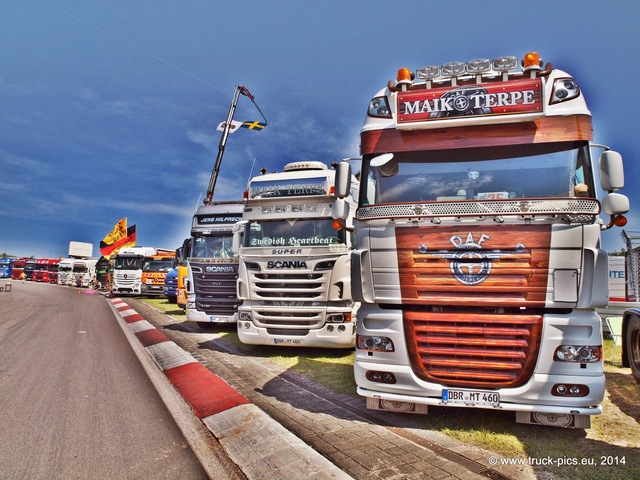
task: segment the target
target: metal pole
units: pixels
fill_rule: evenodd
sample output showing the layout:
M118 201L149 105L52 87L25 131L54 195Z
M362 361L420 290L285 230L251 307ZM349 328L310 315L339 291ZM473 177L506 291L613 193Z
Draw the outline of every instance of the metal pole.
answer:
M204 204L209 204L212 200L223 155L230 129L240 93L246 89L242 86L238 85L235 90L229 110L227 118L220 141L217 157L212 172L206 198L205 197Z

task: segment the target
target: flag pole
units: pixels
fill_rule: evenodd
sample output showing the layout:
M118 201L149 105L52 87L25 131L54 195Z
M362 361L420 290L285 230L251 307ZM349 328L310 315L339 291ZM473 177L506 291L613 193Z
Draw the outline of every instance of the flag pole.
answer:
M233 95L227 117L221 137L218 149L218 152L214 166L211 174L210 181L204 203L207 204L211 203L213 196L215 187L217 180L223 155L235 111L240 93L244 91L249 92L244 86L237 85ZM249 93L249 98L252 98Z

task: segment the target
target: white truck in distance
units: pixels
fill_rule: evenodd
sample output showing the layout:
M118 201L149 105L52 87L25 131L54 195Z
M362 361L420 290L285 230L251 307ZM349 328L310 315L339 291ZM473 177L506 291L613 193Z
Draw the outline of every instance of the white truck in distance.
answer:
M58 271L58 284L63 285L71 286L73 283L73 275L72 273L75 260L74 258L62 258L59 264Z
M152 247L126 247L119 250L114 259L113 276L111 290L112 294L122 294L141 295L143 265L145 257L151 257L157 254L157 250Z
M600 157L600 184L605 193L598 201L592 151L592 119L579 86L569 74L546 65L532 51L522 59L506 57L399 70L397 79L372 98L361 132L361 188L355 222L357 245L352 257L353 297L360 302L354 372L359 394L367 398L367 408L426 414L429 405L493 409L515 412L516 422L568 427L589 428L591 416L601 413L605 388L602 325L596 309L607 305L607 254L601 247L601 230L623 223L629 200L616 192L624 186L622 156L605 148Z
M71 276L72 277L71 282L72 286L87 288L91 285L91 280L95 277L96 273L95 267L98 259L74 259L73 262Z
M68 258L61 259L58 268L58 284L70 286L88 286L93 274L95 273L95 266L97 260L87 263L87 260L91 260L93 253L93 244L85 242L74 241L70 241L68 249ZM77 267L75 266L76 262L80 262ZM87 276L89 276L89 280L85 281ZM89 271L93 266L93 272Z
M355 324L352 317L354 302L351 295L350 254L354 242L353 235L346 228L352 227L353 215L347 215L336 225L331 211L336 198L334 194L334 171L319 161L287 163L283 172L262 174L251 179L246 196L242 223L237 226L236 246L239 250L240 264L238 283L238 297L242 302L238 310L238 336L243 343L256 345L301 346L340 348L353 348L355 341ZM342 203L348 202L355 209L358 183L353 178L354 188Z

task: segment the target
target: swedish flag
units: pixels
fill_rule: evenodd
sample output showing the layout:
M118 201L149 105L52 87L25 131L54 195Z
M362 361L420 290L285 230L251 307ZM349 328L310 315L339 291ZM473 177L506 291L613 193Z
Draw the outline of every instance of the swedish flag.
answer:
M267 124L265 123L260 122L256 121L252 122L247 121L242 123L241 127L243 128L247 128L251 130L257 130L259 131L265 128Z

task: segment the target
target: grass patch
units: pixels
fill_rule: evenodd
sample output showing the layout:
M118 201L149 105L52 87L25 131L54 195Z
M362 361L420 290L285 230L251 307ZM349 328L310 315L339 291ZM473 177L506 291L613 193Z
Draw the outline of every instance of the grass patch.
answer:
M177 320L181 321L185 320L186 316L186 312L181 308L174 302L170 302L166 297L160 296L162 297L140 297L140 301L141 300L156 308L160 310L166 314L176 318Z

